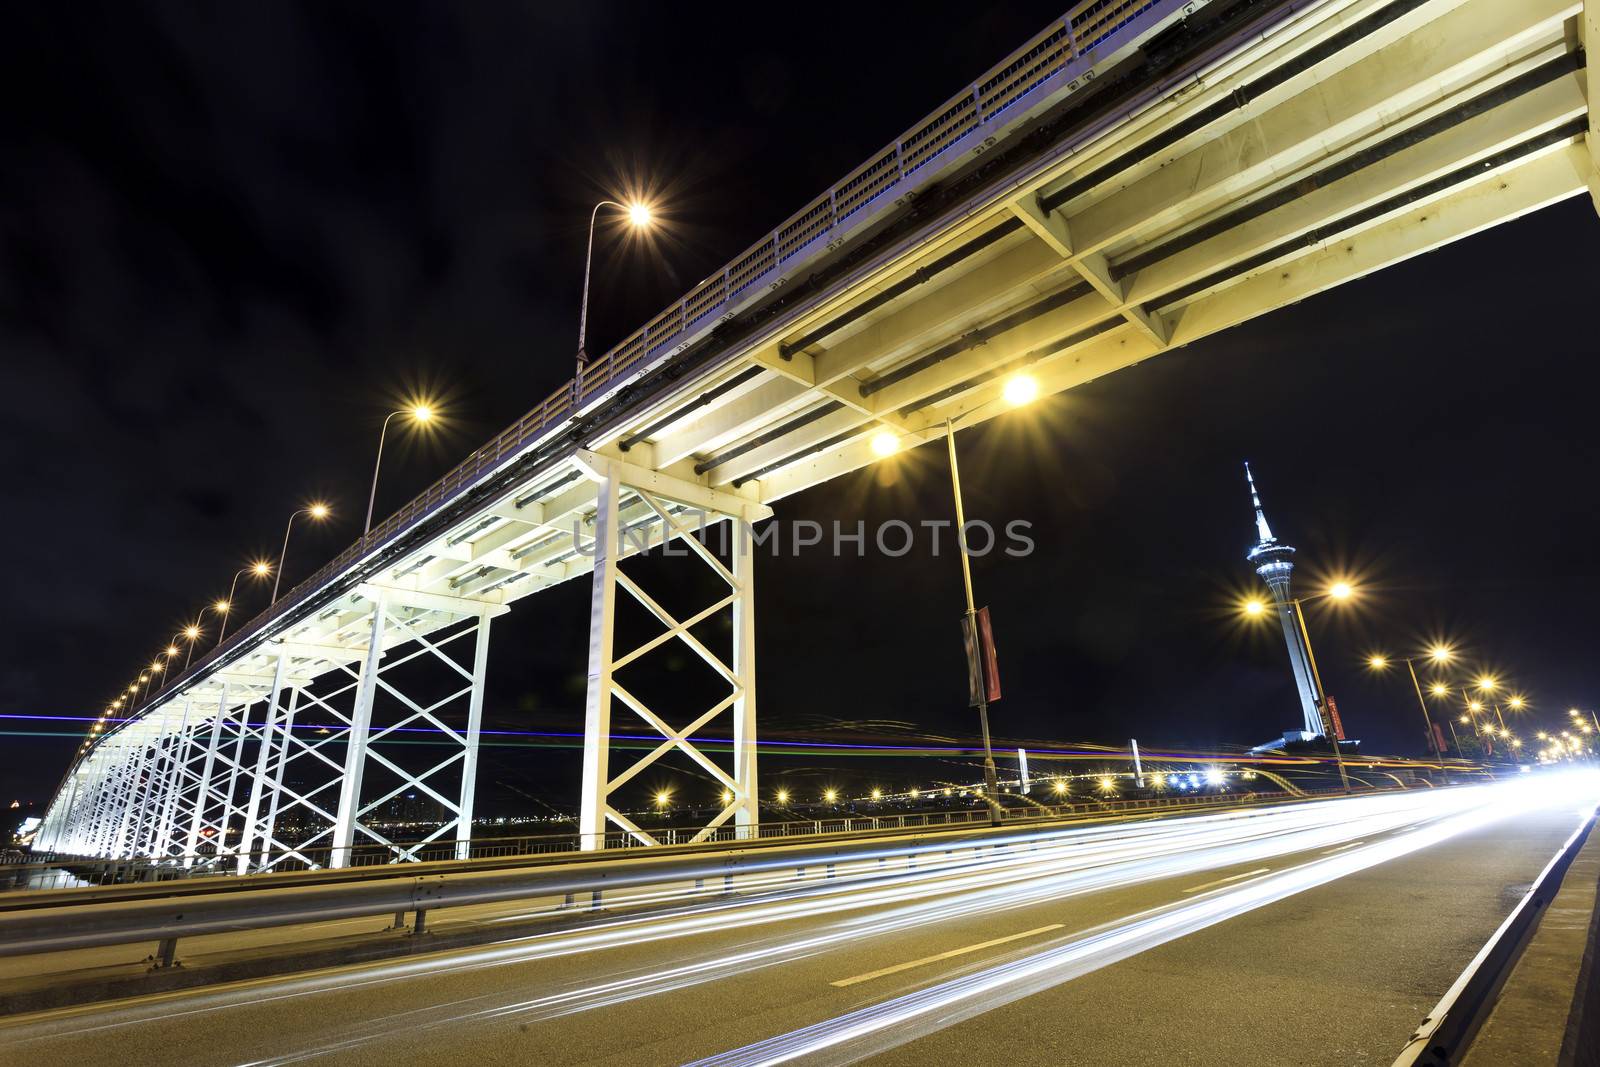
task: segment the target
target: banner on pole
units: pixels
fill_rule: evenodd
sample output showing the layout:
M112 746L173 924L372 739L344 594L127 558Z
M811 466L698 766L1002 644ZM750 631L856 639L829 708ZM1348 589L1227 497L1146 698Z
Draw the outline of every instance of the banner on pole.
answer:
M984 606L971 615L964 615L961 620L969 683L969 706L993 703L1001 698L997 661L988 608Z
M1346 739L1342 724L1334 698L1330 694L1326 699L1327 708L1334 736L1341 742Z

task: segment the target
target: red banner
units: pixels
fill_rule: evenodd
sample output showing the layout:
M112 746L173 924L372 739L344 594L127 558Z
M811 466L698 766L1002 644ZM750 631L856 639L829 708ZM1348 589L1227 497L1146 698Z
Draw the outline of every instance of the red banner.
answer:
M964 615L961 620L969 683L969 707L996 702L1001 696L996 653L988 607L977 609L975 615Z
M1335 737L1341 742L1346 738L1334 698L1330 694L1325 700Z

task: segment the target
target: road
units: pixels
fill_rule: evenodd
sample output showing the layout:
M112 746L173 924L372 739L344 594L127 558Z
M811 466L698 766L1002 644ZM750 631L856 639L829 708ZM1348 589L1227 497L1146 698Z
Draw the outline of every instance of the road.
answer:
M770 891L685 896L664 911L600 914L592 924L480 947L0 1021L0 1061L25 1064L156 1063L542 1064L803 1063L974 1064L1389 1063L1415 1025L1487 939L1595 800L1552 782L1531 782L1363 798L1144 824L1046 831L972 858L930 850L915 862L775 874Z

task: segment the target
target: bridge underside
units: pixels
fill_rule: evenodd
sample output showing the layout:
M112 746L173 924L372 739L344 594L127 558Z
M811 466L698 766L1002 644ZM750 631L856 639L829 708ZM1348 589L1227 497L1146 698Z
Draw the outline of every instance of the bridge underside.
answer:
M413 859L404 830L381 822L386 803L418 791L437 805L434 840L469 838L489 622L517 600L594 571L582 828L592 847L608 826L636 840L651 841L621 810L641 767L611 767L608 745L614 703L662 740L643 762L682 753L724 787L724 807L706 830L756 824L752 572L737 553L690 552L727 584L727 595L688 619L674 618L616 565L647 544L685 540L704 521L744 533L780 499L875 461L870 438L887 430L909 446L998 414L1004 382L1024 370L1047 392L1059 392L1574 195L1600 193L1584 44L1598 34L1593 0L1322 0L1277 20L1266 33L1219 43L1162 68L1158 88L1118 110L1083 108L1063 134L956 204L922 196L917 226L902 228L762 332L516 474L470 495L424 534L383 548L201 673L174 686L76 763L47 815L40 844L76 854L186 856L211 848L245 871L285 859L338 864L364 844ZM727 682L727 696L677 727L620 684L614 672L669 643L687 648ZM611 646L618 588L659 622L659 637L621 655ZM728 648L709 649L692 630L718 611L732 615ZM451 741L422 758L385 745L421 728ZM719 760L695 748L693 734L728 724L735 751ZM422 693L404 665L421 656L453 682Z
M1357 0L1310 6L1258 47L1234 55L1189 79L1129 121L1033 167L1028 174L931 226L914 251L863 275L697 387L715 398L697 406L663 404L614 434L636 460L727 488L756 483L766 503L875 461L868 439L885 428L914 444L942 434L945 419L971 414L965 426L1003 410L992 404L1009 374L1026 369L1050 392L1064 390L1571 196L1598 189L1582 43L1585 12L1572 0L1447 0L1408 4ZM905 292L861 314L880 293Z

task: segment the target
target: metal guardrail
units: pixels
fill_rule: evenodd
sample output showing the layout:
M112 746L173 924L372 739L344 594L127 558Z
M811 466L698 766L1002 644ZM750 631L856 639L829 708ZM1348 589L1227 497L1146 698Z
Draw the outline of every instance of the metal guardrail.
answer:
M237 876L238 854L224 851L161 860L141 859L112 860L64 856L13 863L0 862L0 879L22 867L37 871L29 884L16 884L11 889L22 892ZM726 825L696 842L702 827L670 828L653 832L665 846L736 844L903 830L988 825L988 808L793 820L761 823L752 834L749 829ZM410 844L351 846L344 870L362 870L411 862L435 863L480 861L580 853L581 842L578 834L520 836L462 841L438 839ZM1180 812L1223 805L1291 799L1291 794L1279 790L1247 793L1193 795L1125 800L1096 800L1005 809L1004 825L1099 814L1135 814L1147 811ZM245 879L263 874L330 869L333 849L281 850L265 854ZM607 833L602 851L639 851L650 848L623 831ZM467 860L460 861L460 845L467 845Z
M1556 895L1566 873L1594 826L1596 815L1592 812L1548 863L1529 890L1411 1037L1392 1067L1446 1067L1460 1062L1493 1004L1496 996Z
M201 676L210 665L289 612L377 547L415 526L494 469L523 452L563 424L588 399L644 369L650 358L729 315L737 304L783 284L775 275L803 254L834 251L846 230L865 220L868 207L889 194L904 195L911 186L932 176L927 167L963 138L1023 102L1031 93L1058 77L1152 9L1163 5L1187 14L1210 0L1079 0L1063 15L799 212L605 354L585 365L576 379L564 385L365 536L286 593L166 686L168 693L182 680ZM129 717L151 706L153 698Z
M416 913L415 931L424 931L427 913L436 909L538 898L589 895L597 908L605 892L682 882L719 886L721 892L733 891L738 877L770 875L774 871L817 869L830 878L835 864L868 858L884 861L901 856L918 867L918 851L936 840L947 857L963 849L1006 848L1014 839L1004 835L1023 827L1015 825L940 833L915 833L890 843L873 838L850 841L810 841L779 849L751 847L689 852L651 850L623 859L599 859L576 863L445 872L215 893L0 911L0 957L150 942L159 942L158 959L169 966L179 938L353 918Z

